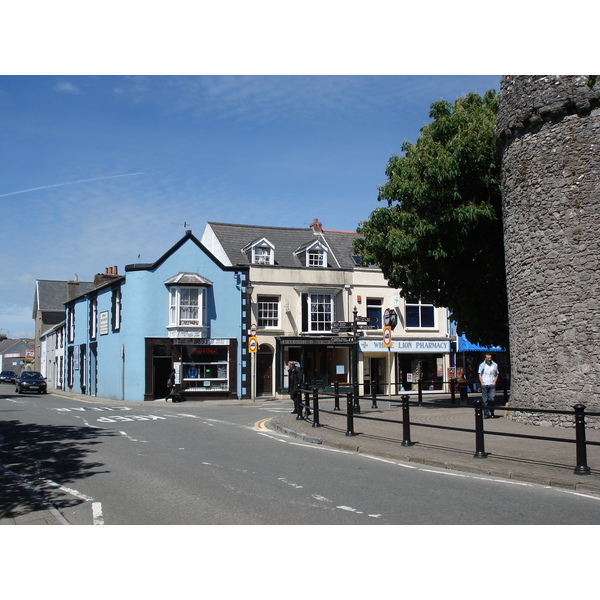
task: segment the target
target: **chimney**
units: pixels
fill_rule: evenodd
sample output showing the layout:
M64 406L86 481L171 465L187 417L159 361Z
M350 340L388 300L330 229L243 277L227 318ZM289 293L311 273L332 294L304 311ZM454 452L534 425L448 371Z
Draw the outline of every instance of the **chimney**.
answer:
M314 233L322 233L322 223L317 220L316 217L310 225L311 230L312 229Z
M118 277L118 270L117 265L113 267L109 267L105 268L103 274L99 273L94 276L94 286L95 288L100 286Z
M78 296L79 294L79 279L77 274L75 274L73 280L67 282L67 298L69 301Z

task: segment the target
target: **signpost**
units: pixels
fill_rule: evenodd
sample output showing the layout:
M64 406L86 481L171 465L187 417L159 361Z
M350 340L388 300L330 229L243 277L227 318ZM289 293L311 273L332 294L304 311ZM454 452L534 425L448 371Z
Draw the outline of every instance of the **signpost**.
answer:
M388 348L387 362L388 370L388 381L389 379L388 397L391 401L391 396L392 376L390 362L391 355L392 337L392 330L390 325L386 325L383 330L383 345Z
M256 330L254 325L250 332L251 334L248 338L248 351L251 356L251 388L250 393L252 401L255 401L256 397L255 387L256 371L256 362L255 358L258 347L258 342L257 338L254 334Z

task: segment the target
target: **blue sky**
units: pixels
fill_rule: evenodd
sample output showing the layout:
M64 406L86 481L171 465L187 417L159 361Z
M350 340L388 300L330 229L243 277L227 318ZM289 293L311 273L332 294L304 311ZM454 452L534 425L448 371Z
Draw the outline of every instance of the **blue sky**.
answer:
M4 224L0 232L4 260L0 264L0 332L16 337L33 335L32 307L35 279L69 280L76 274L86 282L109 266L117 266L122 274L126 264L154 261L183 235L185 221L199 237L207 221L304 227L317 217L327 229L352 230L377 207L377 187L384 183L387 160L406 140L415 141L428 118L430 103L443 98L452 101L464 93L499 89L500 76L0 76L0 199Z

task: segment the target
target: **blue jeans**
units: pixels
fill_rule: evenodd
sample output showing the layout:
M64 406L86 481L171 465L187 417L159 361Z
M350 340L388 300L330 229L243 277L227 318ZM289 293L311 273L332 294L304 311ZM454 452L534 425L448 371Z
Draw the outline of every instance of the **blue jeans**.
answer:
M484 416L494 416L494 412L493 408L495 405L495 394L496 390L494 385L483 385L482 388L482 397L484 410L483 411ZM489 406L491 410L488 409Z

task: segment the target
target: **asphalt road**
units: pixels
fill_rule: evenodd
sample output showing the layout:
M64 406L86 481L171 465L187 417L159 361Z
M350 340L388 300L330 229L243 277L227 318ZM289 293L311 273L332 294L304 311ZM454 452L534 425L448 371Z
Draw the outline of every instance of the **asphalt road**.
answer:
M167 524L177 525L242 524L279 525L501 524L600 524L600 500L598 496L522 482L432 468L306 443L268 429L268 420L290 410L289 403L270 402L229 406L205 403L126 403L95 398L75 399L57 395L15 395L13 386L0 385L0 462L27 482L37 487L67 523L104 525Z

